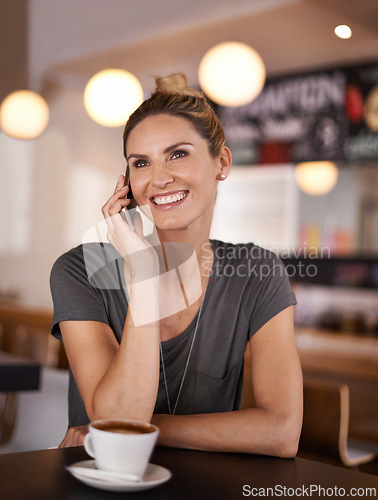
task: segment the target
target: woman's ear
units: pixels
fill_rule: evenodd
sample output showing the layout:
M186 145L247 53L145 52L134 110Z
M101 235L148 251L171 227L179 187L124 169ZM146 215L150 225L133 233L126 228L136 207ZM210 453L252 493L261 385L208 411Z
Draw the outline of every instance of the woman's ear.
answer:
M228 147L224 146L220 154L219 159L219 169L217 177L218 180L225 180L229 174L232 162L232 156L231 152Z

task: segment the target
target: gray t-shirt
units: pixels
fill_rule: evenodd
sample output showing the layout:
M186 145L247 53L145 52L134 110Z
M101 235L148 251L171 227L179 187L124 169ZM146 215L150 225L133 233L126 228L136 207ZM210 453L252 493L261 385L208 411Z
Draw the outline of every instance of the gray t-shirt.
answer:
M247 342L267 321L287 307L296 303L283 263L274 253L250 243L236 245L211 239L214 260L191 357L175 414L192 414L238 410L241 404L243 385L243 362ZM122 281L122 261L110 244L91 243L76 247L63 255L55 262L51 274L51 288L54 305L52 334L61 340L59 322L68 320L79 321L98 321L108 324L119 342L121 338L127 310L127 299ZM178 336L162 343L169 397L172 409L175 404L197 318L196 316L190 325ZM75 382L70 371L69 400L69 426L86 424L89 420ZM168 413L167 398L161 366L159 389L154 413Z

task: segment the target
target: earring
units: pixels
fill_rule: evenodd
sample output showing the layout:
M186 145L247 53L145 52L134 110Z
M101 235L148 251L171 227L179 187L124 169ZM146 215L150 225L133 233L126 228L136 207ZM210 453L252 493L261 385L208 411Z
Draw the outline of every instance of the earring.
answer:
M221 174L220 177L221 181L222 180L226 179L226 175L225 174Z

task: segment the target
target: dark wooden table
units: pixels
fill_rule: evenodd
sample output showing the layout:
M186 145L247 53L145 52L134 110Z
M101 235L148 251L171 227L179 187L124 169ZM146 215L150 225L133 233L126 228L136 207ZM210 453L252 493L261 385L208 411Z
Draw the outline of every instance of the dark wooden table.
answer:
M0 392L26 391L31 390L38 390L40 386L40 374L41 368L39 364L31 360L1 351L0 352Z
M123 493L102 491L83 484L70 475L64 466L89 458L82 447L71 448L0 455L0 498L18 500L107 499L111 498L182 500L214 499L227 500L256 496L272 497L276 496L297 497L320 497L350 495L357 493L364 498L378 494L378 477L299 458L293 459L285 459L239 454L214 453L172 449L168 448L156 448L150 462L167 467L174 474L168 482L150 490L133 493Z

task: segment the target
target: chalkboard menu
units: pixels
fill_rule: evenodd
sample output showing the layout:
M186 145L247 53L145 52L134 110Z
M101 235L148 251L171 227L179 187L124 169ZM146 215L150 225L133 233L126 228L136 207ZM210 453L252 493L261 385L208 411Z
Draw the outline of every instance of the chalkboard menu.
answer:
M232 149L235 164L269 164L327 160L339 162L355 162L378 159L378 63L368 64L282 77L268 80L261 94L250 104L236 108L217 107L216 111L225 130L228 146Z

